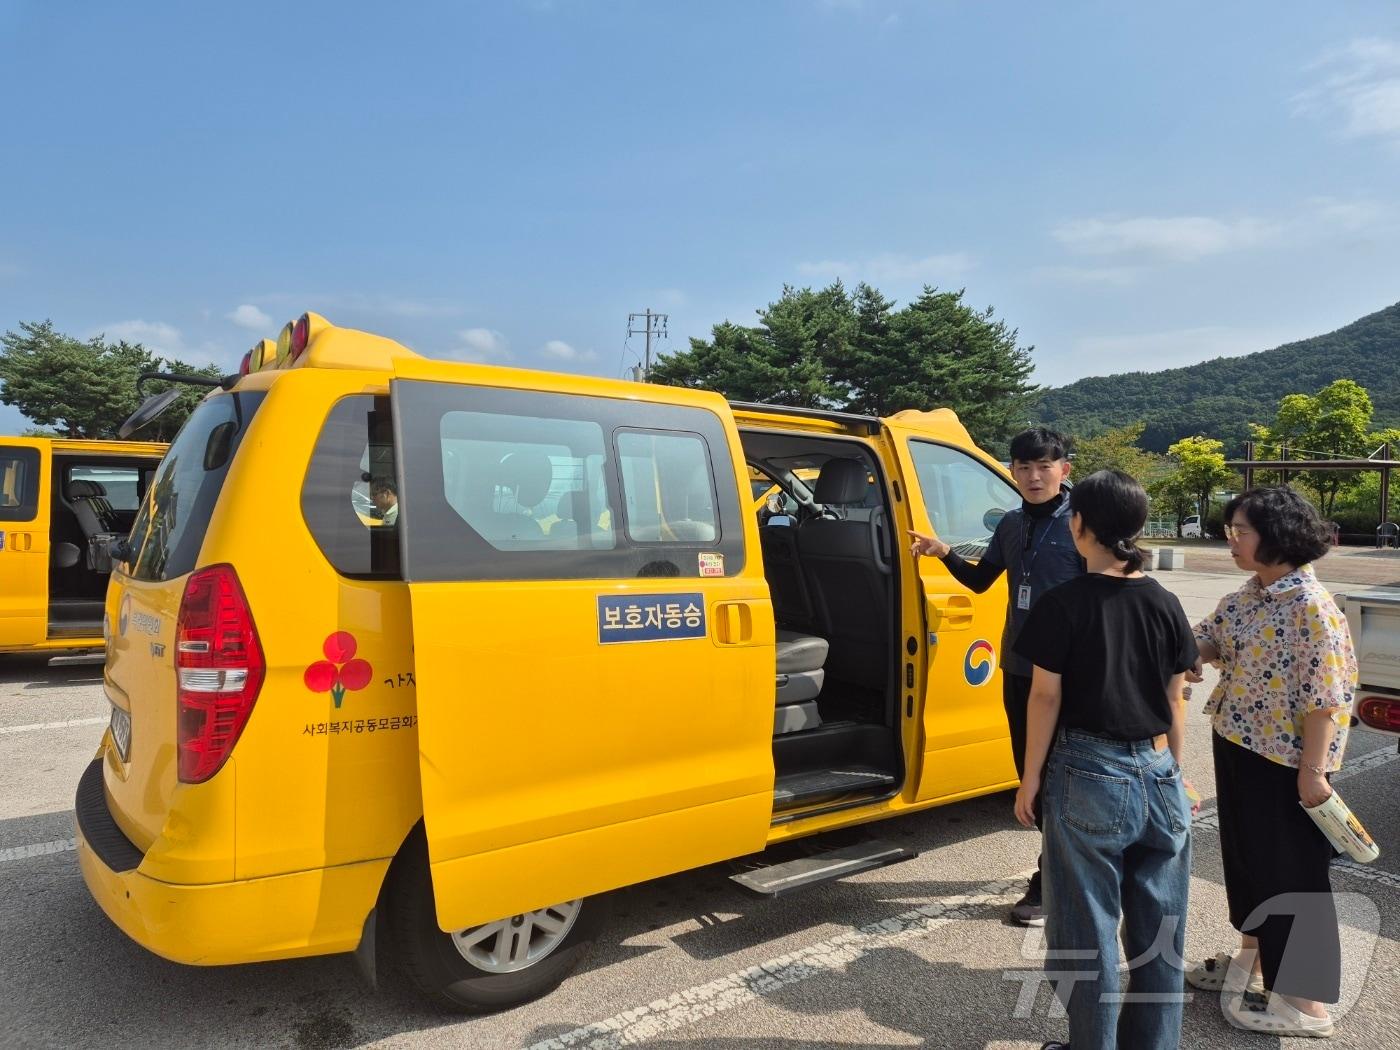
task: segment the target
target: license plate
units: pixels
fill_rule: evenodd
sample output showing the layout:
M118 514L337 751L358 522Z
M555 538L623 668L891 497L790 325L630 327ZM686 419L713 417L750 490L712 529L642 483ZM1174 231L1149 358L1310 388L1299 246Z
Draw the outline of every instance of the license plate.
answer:
M111 735L123 762L128 761L131 737L131 721L129 712L113 704L111 709L110 728Z

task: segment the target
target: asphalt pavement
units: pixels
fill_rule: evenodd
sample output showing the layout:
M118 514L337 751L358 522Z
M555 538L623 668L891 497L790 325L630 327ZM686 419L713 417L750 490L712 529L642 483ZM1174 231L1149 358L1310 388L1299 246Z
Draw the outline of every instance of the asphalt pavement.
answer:
M79 874L72 844L71 803L79 776L98 744L107 715L98 666L49 668L43 659L0 657L0 1020L2 1046L553 1048L643 1046L704 1048L933 1047L1026 1050L1067 1032L1039 975L1040 934L1009 924L1005 914L1036 858L1038 837L1014 824L1011 794L986 797L877 825L873 832L922 851L917 860L770 902L754 901L733 887L723 866L666 878L612 895L613 914L591 959L554 994L529 1006L483 1018L460 1018L425 1008L397 978L373 992L362 984L347 956L223 968L187 968L157 958L123 937L92 902ZM1338 864L1333 871L1343 922L1345 976L1335 1047L1400 1048L1400 768L1394 740L1357 729L1338 787L1381 844L1382 856L1373 865ZM1206 800L1195 834L1187 957L1199 958L1231 945L1215 830L1208 719L1200 711L1208 681L1192 703L1185 767ZM1187 1007L1183 1047L1276 1047L1295 1043L1230 1029L1213 995L1197 994ZM1162 572L1159 577L1197 618L1243 579L1238 573Z

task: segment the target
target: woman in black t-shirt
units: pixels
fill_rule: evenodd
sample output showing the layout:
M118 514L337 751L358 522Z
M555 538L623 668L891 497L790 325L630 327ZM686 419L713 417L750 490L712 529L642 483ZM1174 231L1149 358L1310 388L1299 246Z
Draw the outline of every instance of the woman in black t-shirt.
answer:
M1190 811L1179 764L1184 738L1184 674L1197 661L1196 643L1178 599L1140 572L1145 556L1135 543L1147 516L1147 498L1141 486L1125 473L1104 470L1083 479L1070 493L1071 532L1089 572L1046 593L1035 606L1014 648L1034 665L1024 778L1015 803L1019 822L1034 827L1034 800L1042 794L1044 833L1043 862L1048 972L1067 1011L1073 1049L1175 1050L1179 1043L1184 999L1182 959L1190 866ZM1117 1009L1119 920L1129 967L1129 993Z

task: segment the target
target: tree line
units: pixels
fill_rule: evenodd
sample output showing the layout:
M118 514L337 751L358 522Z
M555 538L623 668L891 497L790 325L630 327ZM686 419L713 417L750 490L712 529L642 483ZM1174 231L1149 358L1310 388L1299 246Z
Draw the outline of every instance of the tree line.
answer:
M139 374L152 371L220 377L217 366L197 366L180 360L157 355L140 344L121 340L109 343L102 334L83 341L56 331L51 321L21 323L18 331L7 331L0 338L0 401L17 408L37 425L29 434L91 439L116 439L119 427L147 396L172 386L155 380L137 392ZM160 441L171 438L207 391L203 387L181 386L181 396L140 435L140 439Z
M1019 345L1018 331L996 317L991 307L978 310L964 302L965 294L928 287L902 308L865 282L849 290L839 281L819 289L784 286L779 297L758 311L756 324L716 323L707 339L691 338L689 348L661 357L648 376L651 382L715 390L732 399L884 416L906 409L953 408L978 445L1005 459L1007 439L1030 423L1043 390L1032 383L1031 347ZM45 322L23 323L0 338L0 401L17 407L45 432L74 438L111 438L141 400L135 385L144 370L219 376L219 370L157 355L139 344L69 337ZM1075 473L1081 477L1105 466L1123 470L1146 484L1158 514L1180 522L1191 513L1209 521L1214 491L1239 488L1242 480L1226 464L1229 435L1193 433L1155 450L1149 420L1139 418L1114 427L1060 427L1074 443ZM1376 408L1368 390L1349 378L1337 378L1309 394L1288 392L1276 401L1270 423L1253 423L1247 413L1231 418L1231 432L1256 441L1260 457L1272 458L1287 448L1293 460L1315 451L1338 457L1364 458L1388 441L1400 456L1400 429L1372 426ZM1291 479L1313 497L1324 515L1342 520L1347 532L1371 532L1378 521L1378 474L1307 471L1302 461ZM205 391L190 386L142 439L167 441L194 408ZM1400 306L1365 320L1400 318ZM153 381L146 395L169 385ZM1260 484L1280 480L1260 473Z

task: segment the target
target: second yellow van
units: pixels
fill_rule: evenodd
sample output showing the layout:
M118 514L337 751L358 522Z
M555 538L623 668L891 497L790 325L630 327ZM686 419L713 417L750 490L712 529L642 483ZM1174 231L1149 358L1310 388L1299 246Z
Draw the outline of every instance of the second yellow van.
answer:
M102 647L104 604L112 562L109 547L128 534L166 446L152 443L0 436L0 653L35 652Z

